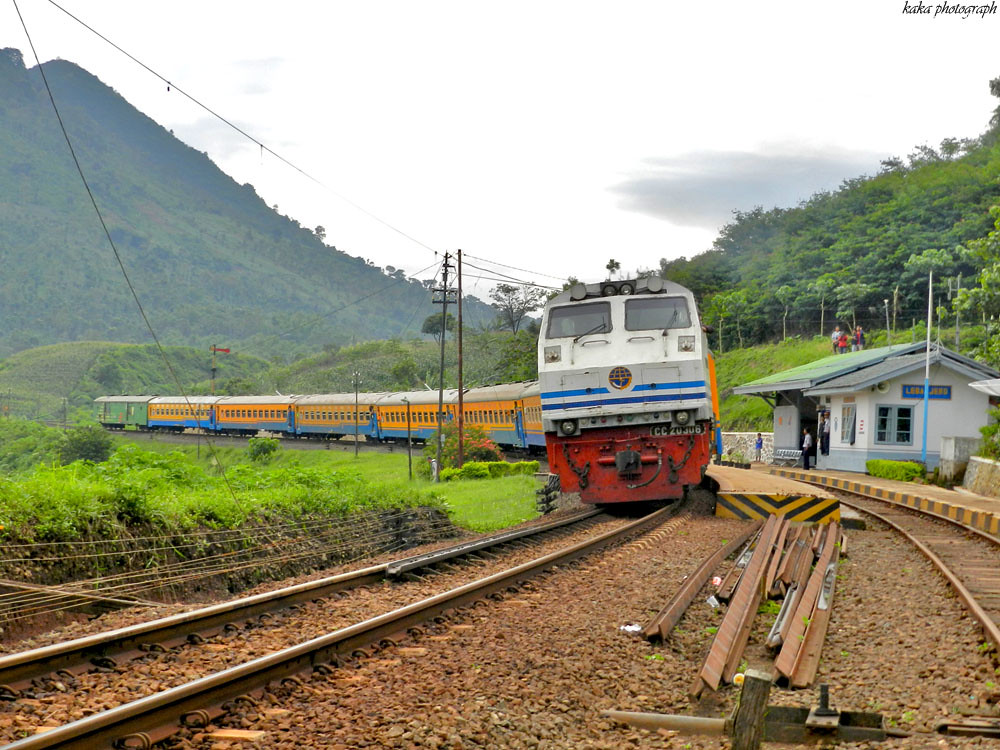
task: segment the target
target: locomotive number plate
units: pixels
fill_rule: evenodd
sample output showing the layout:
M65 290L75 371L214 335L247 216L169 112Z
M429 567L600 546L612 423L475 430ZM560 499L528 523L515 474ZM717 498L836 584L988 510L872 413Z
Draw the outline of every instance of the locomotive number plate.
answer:
M685 435L690 434L699 435L704 433L704 426L701 424L681 426L653 426L650 431L651 436L680 435Z

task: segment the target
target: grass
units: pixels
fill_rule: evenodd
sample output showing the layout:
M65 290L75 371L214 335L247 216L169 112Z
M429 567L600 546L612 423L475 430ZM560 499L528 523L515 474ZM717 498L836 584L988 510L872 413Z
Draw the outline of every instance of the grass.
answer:
M116 453L107 464L58 466L55 456L39 448L48 444L34 433L30 442L34 452L5 479L0 476L0 524L6 523L11 536L36 539L71 539L124 524L147 523L168 531L203 526L230 528L265 518L292 519L314 514L342 515L356 509L428 505L445 509L456 525L478 532L492 531L536 517L535 492L540 483L529 475L434 484L422 478L408 479L407 454L366 451L355 458L351 445L334 446L329 450L297 450L282 446L267 463L251 463L246 446L166 443L138 433L115 436ZM58 430L32 425L33 431L60 434Z
M412 488L439 497L446 503L450 517L455 524L473 531L486 532L517 524L537 516L535 491L542 485L530 475L463 481L454 480L436 485L425 479L418 478L415 473ZM351 469L369 481L400 482L409 485L407 457L405 451L390 453L363 450L355 459L352 444L333 443L330 450L295 450L284 446L275 453L268 466L276 468L296 465L305 468L324 470ZM212 453L204 442L199 449L197 445L159 442L141 434L131 435L116 436L117 441L137 443L142 449L162 453L178 451L208 472L214 470ZM247 462L246 448L217 445L215 450L219 463L227 468ZM413 457L414 465L423 458L416 451Z

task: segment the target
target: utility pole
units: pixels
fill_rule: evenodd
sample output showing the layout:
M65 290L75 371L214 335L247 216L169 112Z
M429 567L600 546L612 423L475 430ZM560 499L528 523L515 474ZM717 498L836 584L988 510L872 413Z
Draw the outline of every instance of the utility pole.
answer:
M450 268L450 254L445 252L442 270L442 287L433 291L440 292L440 298L432 298L433 303L442 305L439 380L439 406L437 416L438 441L437 452L437 465L438 469L436 481L440 482L440 472L442 468L442 456L444 436L443 431L443 424L444 420L443 407L444 370L447 309L449 295L448 276Z
M458 349L458 408L457 425L458 435L457 458L457 468L461 468L464 463L464 405L463 382L463 335L462 312L462 252L460 248L457 252L457 293L458 317L457 321L458 333L457 345Z
M411 482L413 478L412 459L412 449L411 426L411 404L408 398L403 397L403 400L406 405L407 438L408 467L409 469L409 479Z
M230 348L220 348L213 344L209 349L212 353L211 374L211 395L215 395L215 382L217 369L216 366L216 352L230 353Z
M887 297L884 301L886 321L887 343L888 346L891 346L891 332L889 320L889 312L888 303L889 301Z
M354 449L355 459L359 454L359 393L359 388L361 383L359 371L355 370L352 374L352 379L355 392L354 428L354 433L355 451Z
M899 285L897 284L893 292L893 301L892 328L893 332L895 332L897 325L898 299L899 295Z
M960 272L956 279L948 278L947 300L951 301L953 292L954 291L956 299L961 290L961 280L962 276ZM960 345L960 310L956 304L955 309L956 320L955 321L955 349L958 350Z

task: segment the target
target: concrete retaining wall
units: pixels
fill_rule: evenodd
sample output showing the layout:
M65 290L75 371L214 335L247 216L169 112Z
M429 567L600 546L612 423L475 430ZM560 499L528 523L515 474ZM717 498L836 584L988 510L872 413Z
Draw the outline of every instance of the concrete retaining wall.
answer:
M964 473L970 458L978 451L982 443L981 438L963 437L942 437L941 442L941 448L939 464L940 476L946 480L953 481Z
M755 451L754 446L757 434L756 432L723 432L722 436L724 453L731 456L735 453L741 453L746 462L752 462L755 458ZM761 432L763 440L762 463L770 463L773 457L774 443L773 432Z
M962 487L985 496L1000 497L1000 463L980 457L973 456L969 458Z

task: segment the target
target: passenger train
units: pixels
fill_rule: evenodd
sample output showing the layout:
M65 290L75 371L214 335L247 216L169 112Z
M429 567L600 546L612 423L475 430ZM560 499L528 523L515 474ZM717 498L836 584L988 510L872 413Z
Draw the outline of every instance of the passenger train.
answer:
M709 462L714 433L719 442L717 392L713 360L692 292L678 284L653 277L644 279L575 285L551 299L544 309L538 347L542 422L550 471L559 476L563 492L579 492L584 502L599 503L675 500L702 481Z
M559 476L563 492L579 492L584 503L604 503L676 500L703 480L713 446L721 453L714 362L692 293L681 285L655 277L577 285L553 297L544 309L538 346L539 380L468 389L463 396L465 424L482 426L498 446L547 452L550 471ZM195 428L213 434L249 436L264 432L287 437L329 439L356 435L375 442L406 441L408 428L414 441L427 441L436 432L437 390L387 393L349 393L291 396L107 396L96 399L98 421L107 428L178 432ZM453 389L444 392L444 419L457 418L458 392Z
M95 400L97 421L106 428L172 432L200 429L209 434L252 436L262 431L285 437L329 439L358 435L369 441L398 442L407 440L407 427L414 442L424 442L437 430L438 390L385 393L359 393L356 398L354 393L294 396L242 396L228 397L206 396L103 396ZM500 447L540 452L544 448L538 382L533 381L467 389L463 394L464 424L481 426ZM457 418L458 394L456 388L444 391L445 420Z

